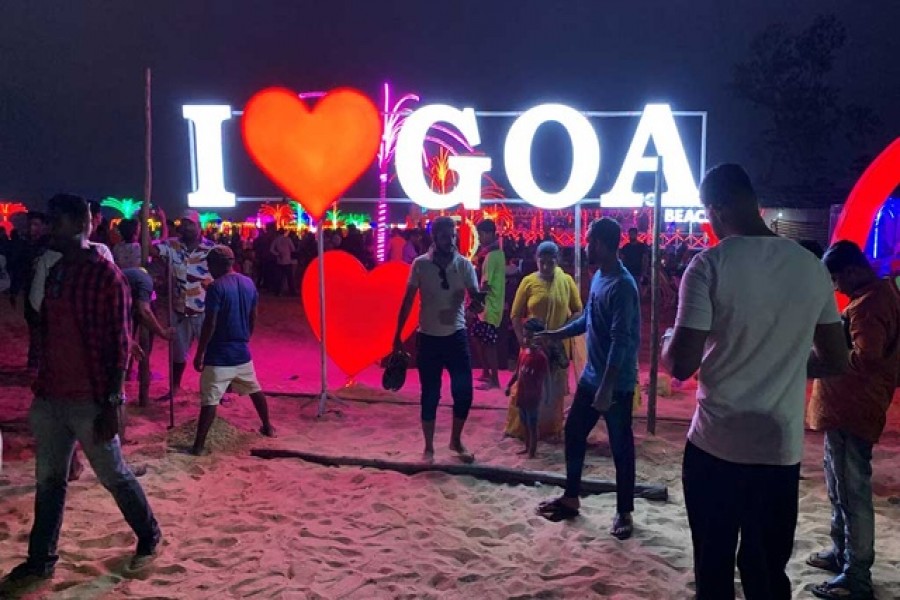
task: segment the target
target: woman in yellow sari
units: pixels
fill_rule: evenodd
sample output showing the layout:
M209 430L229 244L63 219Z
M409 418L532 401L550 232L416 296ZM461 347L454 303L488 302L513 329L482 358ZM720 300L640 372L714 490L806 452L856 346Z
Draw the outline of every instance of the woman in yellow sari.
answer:
M523 325L530 317L544 321L548 330L558 329L583 310L580 295L574 280L559 267L559 248L555 243L547 241L539 245L536 256L538 271L523 278L517 290L510 315L514 331L521 346L524 333ZM562 434L564 423L564 402L568 389L568 369L557 367L551 369L544 392L544 400L541 405L538 429L539 439L558 439ZM510 391L510 401L505 430L506 435L523 438L524 430L520 422L517 401L518 391L516 383ZM578 340L565 340L566 356L573 358L572 341L578 345ZM580 357L576 347L575 358L577 362Z

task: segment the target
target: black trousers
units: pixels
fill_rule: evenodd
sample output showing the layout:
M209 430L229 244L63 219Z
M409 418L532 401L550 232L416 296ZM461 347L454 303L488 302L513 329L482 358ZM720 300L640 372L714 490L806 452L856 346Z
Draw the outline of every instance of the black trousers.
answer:
M581 482L586 453L588 436L602 416L606 424L610 447L615 465L616 479L617 513L633 513L633 501L636 475L635 470L635 453L632 428L633 392L614 393L612 405L608 411L602 414L592 407L596 391L594 387L579 383L565 425L566 497L575 498L579 497L581 489Z
M790 600L791 586L785 570L792 553L797 519L800 465L779 466L737 464L717 458L688 442L685 450L683 466L683 485L685 501L693 541L695 578L698 600L726 600L734 598L735 551L742 586L747 600Z

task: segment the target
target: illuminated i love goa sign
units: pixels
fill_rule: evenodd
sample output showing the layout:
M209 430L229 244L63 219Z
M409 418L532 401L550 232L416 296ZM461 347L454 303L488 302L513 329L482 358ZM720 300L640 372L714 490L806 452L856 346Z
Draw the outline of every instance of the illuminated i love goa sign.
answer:
M503 168L510 185L518 196L527 203L542 209L563 209L587 198L597 181L601 163L601 144L595 128L585 114L563 104L541 104L517 116L507 132L502 157ZM421 107L407 115L397 135L394 160L399 183L410 200L429 210L444 210L460 205L469 210L480 209L482 177L496 166L493 157L480 155L451 155L448 166L458 175L455 187L444 193L433 190L423 168L423 149L430 131L436 124L447 124L456 129L472 149L482 144L477 114L473 108L458 108L440 103ZM667 191L662 194L662 205L668 208L691 209L701 208L698 190L671 108L666 104L648 104L639 115L639 121L620 170L611 189L599 196L600 206L610 208L636 208L644 205L644 195L633 191L636 176L643 172L656 172L657 156L662 156ZM221 126L233 116L230 105L185 105L182 114L191 124L191 153L194 189L187 197L191 207L235 207L236 195L225 188ZM537 131L543 124L558 123L565 130L573 150L572 166L565 185L557 191L545 191L535 180L531 165L532 148ZM692 212L687 216L678 215L686 221L701 221L703 217ZM651 141L656 149L657 155L646 155Z

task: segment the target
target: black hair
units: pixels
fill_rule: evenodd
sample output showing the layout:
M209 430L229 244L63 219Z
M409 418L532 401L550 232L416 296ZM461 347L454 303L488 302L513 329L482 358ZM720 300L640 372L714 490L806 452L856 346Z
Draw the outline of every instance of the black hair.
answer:
M138 222L133 219L122 219L118 225L118 229L123 239L130 242L133 241L136 235L138 227Z
M84 198L76 195L68 194L57 194L48 200L48 207L51 212L55 212L70 218L78 223L89 217L89 204Z
M88 202L90 212L92 217L94 217L101 213L101 206L100 202L94 200Z
M639 230L635 227L632 227L628 229L628 234L630 235L631 233L638 234Z
M450 217L445 216L441 216L436 218L432 221L432 235L436 234L438 230L448 230L452 232L455 231L456 224L454 220Z
M493 220L486 219L479 222L476 227L477 231L489 234L496 234L496 225Z
M619 247L621 239L621 228L618 222L608 217L594 220L589 227L588 236L589 241L599 241L604 247L612 252L616 252Z
M857 244L851 241L845 240L841 240L830 246L823 256L822 260L828 270L832 274L837 274L850 267L872 268L866 256Z
M718 207L743 206L751 205L755 208L758 203L756 194L749 176L742 166L735 164L721 164L709 170L700 185L700 197L704 205Z

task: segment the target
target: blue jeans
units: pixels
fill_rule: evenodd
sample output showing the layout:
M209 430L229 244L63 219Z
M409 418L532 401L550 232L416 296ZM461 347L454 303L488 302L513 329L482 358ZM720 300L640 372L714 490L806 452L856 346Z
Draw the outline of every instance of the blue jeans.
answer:
M99 406L92 402L39 398L34 398L28 418L36 441L36 492L34 521L29 539L28 562L35 567L47 571L52 570L58 560L57 545L64 512L68 471L76 440L80 442L85 454L102 485L112 494L124 517L138 538L137 554L147 554L153 550L161 537L160 530L140 485L123 459L118 435L108 442L98 443L94 436L94 423L100 411Z
M444 368L448 371L450 378L454 418L465 420L472 405L473 393L472 370L467 332L463 329L449 336L432 336L421 333L417 334L417 366L420 378L421 394L421 420L427 422L435 421L441 393L442 375Z
M824 464L828 493L832 506L831 535L835 557L843 566L843 575L855 592L871 591L872 585L870 569L874 561L874 514L871 478L872 471L871 462L873 445L845 431L839 430L830 430L825 432L825 447Z
M633 513L633 501L636 475L635 452L632 427L633 391L614 393L611 408L601 415L592 405L598 388L583 383L579 383L565 423L565 444L566 478L565 497L576 498L580 497L581 483L589 434L602 416L605 420L616 473L617 513Z

